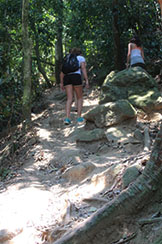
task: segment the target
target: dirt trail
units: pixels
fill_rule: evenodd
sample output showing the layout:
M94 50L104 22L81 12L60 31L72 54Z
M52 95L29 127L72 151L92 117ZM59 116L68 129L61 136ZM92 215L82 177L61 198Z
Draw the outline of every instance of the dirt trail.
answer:
M15 177L10 177L4 182L0 182L0 230L4 229L10 233L14 233L11 239L9 234L0 235L0 243L27 244L34 244L49 243L62 235L65 231L70 229L90 216L107 202L121 192L121 178L125 169L135 161L131 159L139 157L143 153L141 144L133 146L134 152L127 144L124 148L113 144L107 152L101 150L100 154L78 147L73 135L80 128L85 125L77 125L76 120L77 116L73 106L72 111L72 123L69 127L63 124L65 101L64 97L60 100L56 100L57 96L61 95L59 91L55 87L52 91L47 91L43 98L43 102L46 108L45 110L37 114L32 115L34 125L32 131L33 135L28 142L29 150L23 155L22 153L17 159L17 165L20 165L15 170ZM65 179L62 176L66 169L85 162L93 163L95 167L93 171L86 175L83 180L74 181ZM98 104L98 93L95 91L85 91L83 114L88 110L91 109ZM109 179L109 175L113 172L114 176ZM1 236L6 236L6 242ZM146 155L148 157L149 151Z

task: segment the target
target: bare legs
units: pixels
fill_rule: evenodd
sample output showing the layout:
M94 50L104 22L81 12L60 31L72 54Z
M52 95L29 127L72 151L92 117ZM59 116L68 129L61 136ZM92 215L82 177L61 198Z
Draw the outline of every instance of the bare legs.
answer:
M72 85L68 85L66 86L65 87L67 96L66 109L66 117L68 118L70 117L71 107L73 100L73 88L74 90L76 95L77 101L77 107L78 117L81 117L82 108L83 104L83 95L82 86L75 86L73 87Z
M65 87L67 96L66 109L66 117L69 118L70 118L71 107L73 100L73 86L72 85L68 85L66 86Z
M74 86L74 90L76 94L77 100L77 109L78 117L81 117L82 108L83 104L83 93L82 86Z
M75 111L77 111L77 106L78 108L77 101L78 103L76 93L74 91L74 97L75 107Z

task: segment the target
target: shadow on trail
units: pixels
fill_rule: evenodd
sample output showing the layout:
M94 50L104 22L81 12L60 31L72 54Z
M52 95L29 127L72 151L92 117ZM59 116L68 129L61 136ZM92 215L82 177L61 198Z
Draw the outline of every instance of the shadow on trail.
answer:
M86 146L80 148L72 135L78 128L76 122L77 114L72 110L71 114L73 123L69 126L64 126L63 121L65 114L65 101L56 101L53 94L47 98L49 107L47 108L33 119L33 134L25 141L24 146L22 141L22 149L20 145L19 154L15 156L13 163L15 165L15 177L11 178L3 183L6 187L5 191L1 193L3 198L3 202L0 201L0 209L1 217L5 217L7 221L16 219L16 213L23 216L19 223L34 223L35 227L43 225L50 226L66 225L68 219L72 224L67 228L73 228L73 223L77 224L85 220L105 204L109 202L120 193L122 187L120 179L122 174L129 162L127 159L131 155L122 154L120 148L112 148L113 145L110 146L108 151L100 154L97 151L92 153ZM67 169L87 162L89 162L95 165L94 169L81 180L69 180L63 177L63 175ZM92 102L84 105L83 110L83 114L97 105ZM7 212L6 208L11 209Z

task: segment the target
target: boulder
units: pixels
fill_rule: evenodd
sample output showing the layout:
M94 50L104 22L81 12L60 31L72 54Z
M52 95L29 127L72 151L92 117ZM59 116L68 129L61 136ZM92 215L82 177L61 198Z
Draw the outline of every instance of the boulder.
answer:
M129 143L134 144L139 144L139 140L141 144L142 142L143 144L143 138L142 136L141 141L134 137L134 133L133 133L132 129L131 129L128 127L120 125L118 125L114 127L114 126L111 127L106 130L105 133L109 142L115 144L125 145Z
M118 124L128 119L131 119L136 118L136 111L132 105L126 100L118 100L120 101L106 103L106 104L97 105L96 107L85 114L84 117L87 121L90 121L95 123L96 127L100 128L112 126L116 124Z
M76 141L78 147L87 150L85 151L90 151L92 153L96 153L100 147L100 146L102 143L107 142L107 137L106 137L104 129L98 128L97 128L90 130L84 130L84 127L83 129L77 130L75 133L74 138Z
M153 110L158 110L162 109L162 98L157 85L156 81L145 70L140 67L134 67L118 72L112 71L106 78L101 88L100 104L103 104L109 102L114 102L120 99L126 99L135 107L143 109L146 112L150 112Z
M76 136L76 142L91 142L89 143L96 141L106 139L106 137L105 133L103 129L101 129L97 128L92 130L86 131L87 130L80 132L82 133L78 133Z
M83 162L85 163L81 163L75 166L73 166L67 169L62 175L62 177L66 179L71 182L76 182L84 180L95 168L95 165L89 162Z

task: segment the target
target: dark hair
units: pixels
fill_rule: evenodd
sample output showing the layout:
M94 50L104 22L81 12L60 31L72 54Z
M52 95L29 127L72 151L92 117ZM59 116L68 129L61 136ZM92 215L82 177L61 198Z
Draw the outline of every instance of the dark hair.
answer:
M71 49L71 51L72 54L80 55L81 53L81 49L79 48L75 48L77 47Z
M134 36L130 41L130 43L135 43L139 48L141 46L141 42L139 38L140 37Z

